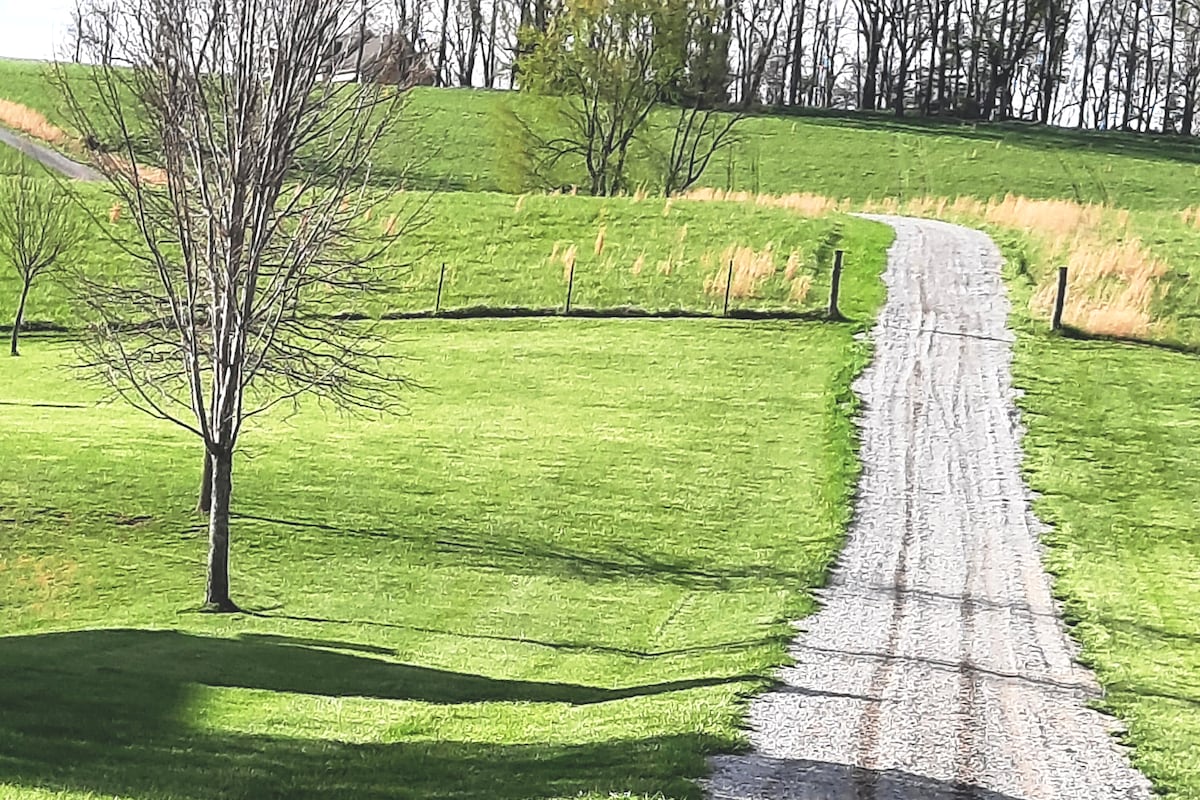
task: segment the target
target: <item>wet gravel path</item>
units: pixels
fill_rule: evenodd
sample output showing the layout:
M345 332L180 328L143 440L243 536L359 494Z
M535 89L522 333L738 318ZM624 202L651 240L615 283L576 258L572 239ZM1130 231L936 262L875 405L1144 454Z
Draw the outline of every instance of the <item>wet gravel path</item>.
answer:
M1041 567L1038 532L1021 473L1020 431L1010 376L1012 334L1005 328L1009 307L1000 277L1001 255L985 234L939 222L880 217L898 231L886 275L889 297L874 334L876 358L855 386L864 404L861 425L863 472L855 522L818 614L802 622L791 652L796 664L781 671L783 685L755 700L750 713L752 753L716 759L708 790L718 800L1116 800L1151 798L1149 786L1112 738L1112 721L1084 705L1100 693L1092 675L1074 661L1076 651L1057 617L1049 579Z

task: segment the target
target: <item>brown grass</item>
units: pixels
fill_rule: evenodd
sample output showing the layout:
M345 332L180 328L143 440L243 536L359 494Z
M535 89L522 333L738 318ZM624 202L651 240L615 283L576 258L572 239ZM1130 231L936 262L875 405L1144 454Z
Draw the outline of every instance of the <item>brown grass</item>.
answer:
M383 226L383 232L385 236L390 236L394 235L398 222L397 214L391 214L386 220Z
M796 276L797 272L801 265L802 256L799 251L793 250L789 256L785 269L785 280L792 281Z
M749 298L754 296L760 286L776 273L773 245L768 244L761 252L750 247L732 246L723 251L718 259L716 272L705 280L705 292L712 295L723 296L732 273L732 280L729 291L730 296L736 298Z
M792 302L799 304L803 304L807 298L812 286L812 280L810 276L806 275L802 275L791 281L791 289L789 296Z
M1200 229L1200 206L1187 208L1179 214L1183 223L1196 229Z
M606 228L603 224L599 227L594 246L594 253L597 257L603 254L605 247Z
M805 216L819 216L833 212L847 209L850 205L845 201L837 201L820 195L809 193L796 193L785 195L756 194L744 191L730 191L708 188L698 188L679 195L680 199L698 202L726 202L749 203L759 206L787 209Z
M118 222L121 216L123 209L121 203L114 203L109 210L108 216L110 223L114 223Z
M514 207L514 213L518 214L522 211L528 195L524 194L517 197Z
M1044 264L1065 264L1069 270L1068 298L1064 311L1064 322L1091 333L1126 336L1142 336L1153 332L1158 325L1153 316L1154 304L1167 291L1162 281L1169 265L1154 256L1139 238L1129 231L1129 210L1063 200L1039 200L1010 195L1001 199L986 201L970 198L921 197L902 202L893 198L857 204L858 210L944 219L977 226L990 225L1026 233L1041 252ZM736 202L787 209L808 217L855 209L850 202L807 193L778 196L700 188L682 194L679 199L703 202ZM1046 270L1030 300L1031 311L1048 317L1054 298L1054 270ZM784 276L793 283L793 298L806 296L811 286L797 284L796 265L790 257ZM1200 230L1200 205L1180 212L1181 221ZM724 290L725 272L720 270L705 283ZM735 277L731 295L747 288L754 280Z
M110 153L95 154L94 159L99 163L102 170L109 171L116 171L123 175L128 176L133 174L133 167L127 159ZM137 164L136 168L139 179L144 183L158 185L166 184L168 179L167 172L162 168L141 164Z
M561 260L563 267L563 281L569 280L576 264L578 249L576 245L572 243L567 248L561 255ZM556 242L555 250L558 246Z
M634 262L631 269L631 273L635 276L640 275L644 268L646 260L645 253L641 253Z
M62 129L49 122L43 114L18 103L0 99L0 123L47 143L58 145L67 144L74 141Z
M1123 336L1144 336L1154 331L1153 307L1166 288L1160 282L1169 267L1153 256L1140 239L1129 231L1129 211L1096 204L1082 204L1065 200L1038 200L1010 195L998 200L924 198L906 203L900 210L908 214L954 219L1018 230L1029 235L1041 249L1044 262L1068 266L1068 294L1064 309L1064 321L1071 326L1096 334ZM1030 308L1036 313L1047 318L1052 311L1056 290L1055 272L1048 269L1031 297Z

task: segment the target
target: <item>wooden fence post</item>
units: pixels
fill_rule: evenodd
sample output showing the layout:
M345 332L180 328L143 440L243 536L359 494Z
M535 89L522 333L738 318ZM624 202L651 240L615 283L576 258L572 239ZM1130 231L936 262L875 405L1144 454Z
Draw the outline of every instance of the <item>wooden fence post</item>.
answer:
M445 276L446 272L446 264L444 261L441 266L441 270L438 284L434 315L439 316Z
M1067 286L1068 268L1064 266L1058 268L1058 280L1057 293L1052 320L1052 331L1060 331L1062 327L1062 318L1065 302L1067 290Z
M727 276L727 281L724 299L723 316L727 318L728 314L731 292L732 280L734 265L734 260L731 258L728 269Z
M569 315L570 311L573 291L573 284L575 269L575 262L573 258L570 264L568 284L564 310L564 315Z
M840 281L842 276L844 252L836 249L832 275L827 316L832 319L842 319L839 307Z

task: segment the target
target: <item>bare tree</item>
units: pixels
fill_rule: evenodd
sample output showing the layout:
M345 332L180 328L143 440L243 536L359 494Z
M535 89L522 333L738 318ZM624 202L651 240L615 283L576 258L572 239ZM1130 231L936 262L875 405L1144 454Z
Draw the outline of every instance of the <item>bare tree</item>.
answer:
M0 180L0 259L8 262L20 277L21 288L10 340L11 356L19 356L18 342L30 290L37 279L55 269L63 255L80 241L83 230L65 188L48 175L35 176L27 162L23 160L15 177Z
M90 321L85 346L91 366L131 405L190 431L202 441L213 477L205 609L234 611L229 582L230 518L234 455L247 419L308 394L354 409L385 410L402 379L393 372L385 338L373 325L348 323L329 314L389 279L378 258L387 242L364 212L378 199L367 183L373 146L399 109L400 91L371 82L335 84L326 80L328 56L363 27L361 0L117 0L107 8L90 8L93 23L117 32L114 45L88 54L97 67L75 84L72 72L58 74L80 130L87 135L103 127L124 134L118 151L97 162L139 232L135 244L126 246L131 266L119 285L92 280L83 293ZM160 150L163 185L152 182L129 133L134 128L150 131Z

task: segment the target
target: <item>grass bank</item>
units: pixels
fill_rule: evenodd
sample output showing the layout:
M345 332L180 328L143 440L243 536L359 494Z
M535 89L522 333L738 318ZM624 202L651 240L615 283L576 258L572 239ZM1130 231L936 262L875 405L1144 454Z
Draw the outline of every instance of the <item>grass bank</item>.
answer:
M572 302L575 307L609 308L629 305L651 310L721 311L732 263L731 308L817 310L827 300L834 250L847 250L845 312L861 319L869 318L875 306L873 288L879 257L891 237L887 229L841 214L802 218L781 209L758 210L744 206L644 199L530 195L523 197L491 193L449 193L433 195L397 195L364 212L364 225L370 230L394 229L416 216L411 228L381 257L379 268L388 288L364 297L352 307L329 307L329 313L361 313L376 317L435 308L442 263L447 265L441 308L451 309L481 306L544 308L563 307L573 270ZM114 223L112 202L96 189L80 188L96 223L91 241L71 254L67 271L54 281L51 275L34 287L26 317L30 322L70 327L77 321L71 290L71 270L119 281L129 273L131 260L118 243L133 236L132 222L118 206ZM0 326L9 324L21 290L15 271L0 268Z
M195 477L195 442L120 405L95 405L96 393L68 378L69 349L54 338L31 340L25 357L0 361L0 497L0 622L7 636L0 640L0 794L7 798L389 797L695 797L706 754L738 745L744 696L763 686L791 631L788 621L814 610L807 588L820 583L844 533L855 476L847 382L866 354L845 326L738 321L412 322L395 328L397 351L409 357L412 377L431 389L407 394L402 417L346 420L306 406L297 417L269 419L248 433L246 455L236 465L234 575L236 596L259 615L218 619L196 614L205 543L190 507Z

